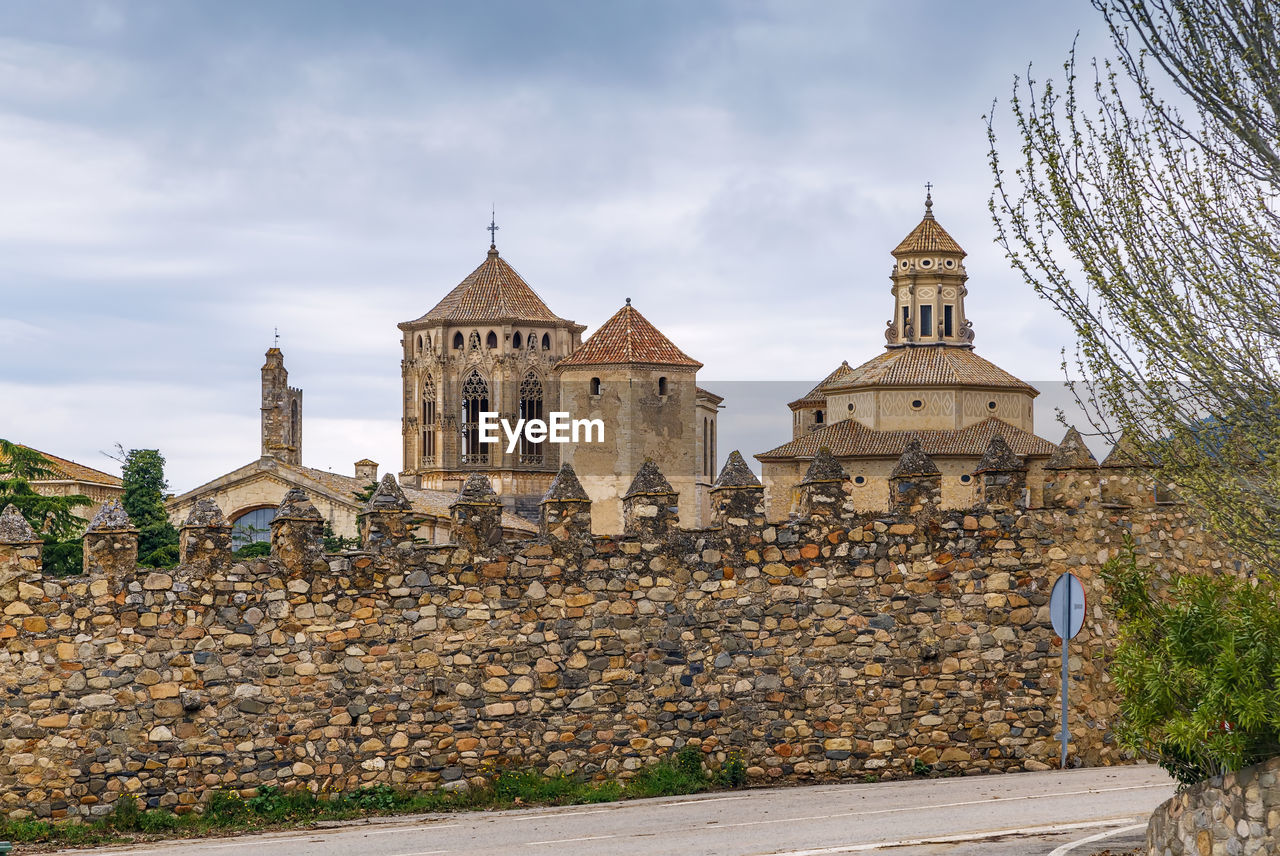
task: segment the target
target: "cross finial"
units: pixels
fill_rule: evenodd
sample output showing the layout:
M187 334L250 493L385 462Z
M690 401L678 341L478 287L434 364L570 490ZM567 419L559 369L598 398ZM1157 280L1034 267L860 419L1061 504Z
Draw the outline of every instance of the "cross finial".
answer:
M496 216L493 209L491 207L491 222L487 229L491 235L491 249L496 248L496 232L501 228L496 225Z
M931 194L932 182L926 182L926 192L927 190L925 206L927 212L931 212L932 204Z
M274 328L274 347L278 348L279 340L279 335L278 328Z

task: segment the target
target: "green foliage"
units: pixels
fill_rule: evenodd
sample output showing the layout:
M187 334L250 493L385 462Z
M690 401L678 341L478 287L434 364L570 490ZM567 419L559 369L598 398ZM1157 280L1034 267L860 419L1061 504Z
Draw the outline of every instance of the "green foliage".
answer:
M335 553L340 552L346 549L359 546L359 539L336 535L330 523L326 521L323 527L323 548L326 553Z
M139 829L140 820L142 812L139 808L137 799L129 794L122 794L113 805L109 820L110 825L114 828L121 831L133 831Z
M233 556L238 560L242 560L259 557L269 556L271 551L271 546L269 542L263 541L255 541L246 544L233 552Z
M164 502L168 485L164 475L165 458L157 449L134 449L126 452L118 445L123 455L122 477L124 485L123 506L134 526L138 528L140 564L153 567L170 567L177 564L178 531L169 521ZM170 546L175 547L171 552L163 549Z
M92 501L85 495L45 496L38 493L31 487L31 481L57 477L51 463L36 451L0 438L0 511L11 503L44 540L44 572L51 576L65 576L80 573L82 568L81 536L85 525L83 520L75 515L74 509L91 505Z
M744 787L747 782L747 766L743 757L738 752L731 752L727 757L725 763L716 771L714 779L717 786L732 789Z
M702 752L696 747L687 745L673 755L664 758L656 764L647 767L637 773L625 786L628 797L648 797L697 793L708 789L713 785L702 766Z
M1251 580L1228 576L1186 575L1175 578L1169 591L1157 594L1149 571L1139 568L1132 552L1105 565L1102 571L1120 623L1118 642L1110 670L1121 696L1121 721L1116 734L1123 744L1160 765L1185 786L1280 754L1280 590L1272 579Z
M912 774L918 776L927 776L931 774L933 768L927 763L917 756L913 761L911 767Z

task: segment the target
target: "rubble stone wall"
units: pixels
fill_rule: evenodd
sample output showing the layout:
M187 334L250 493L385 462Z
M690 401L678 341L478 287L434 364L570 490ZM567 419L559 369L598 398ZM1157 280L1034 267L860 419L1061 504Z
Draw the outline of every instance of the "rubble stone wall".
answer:
M539 540L513 544L487 536L471 502L453 546L382 538L364 551L318 557L308 511L295 501L273 534L275 557L241 564L219 555L219 540L183 530L203 560L168 571L95 563L79 578L45 579L31 560L5 562L18 547L0 547L0 812L10 817L104 814L121 793L136 794L145 804L188 810L212 790L275 786L338 790L373 784L429 788L465 781L498 764L623 777L687 742L700 747L713 767L738 752L756 783L907 774L919 763L965 773L1041 769L1058 761L1059 647L1046 610L1051 583L1064 570L1079 574L1089 595L1089 619L1071 647L1073 760L1089 766L1124 762L1108 728L1116 710L1105 669L1112 626L1097 571L1131 536L1143 560L1165 569L1222 567L1219 555L1179 506L1109 506L1098 503L1095 491L1069 507L1029 510L996 507L893 515L856 513L846 481L843 511L766 524L762 491L749 485L724 492L719 527L593 538L572 494ZM638 492L627 518L661 527L662 515Z
M1280 852L1280 757L1200 783L1175 796L1156 809L1148 824L1146 852L1151 856L1215 856L1219 854L1238 854L1242 856L1264 856Z

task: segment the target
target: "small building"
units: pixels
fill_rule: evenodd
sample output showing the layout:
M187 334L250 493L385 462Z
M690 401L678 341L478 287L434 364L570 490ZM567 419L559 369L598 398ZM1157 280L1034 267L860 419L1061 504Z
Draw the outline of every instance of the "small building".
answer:
M302 465L302 390L288 386L288 376L279 347L268 349L262 372L262 457L169 500L165 506L174 525L181 525L198 499L213 499L233 526L233 537L238 544L269 539L271 521L285 494L292 488L303 489L336 536L354 539L358 536L357 517L378 480L378 464L366 458L355 462L351 476ZM420 520L415 535L438 542L447 542L451 517L449 507L457 493L408 487L405 492ZM503 520L504 535L526 538L537 532L535 525L508 513Z
M1038 390L975 353L973 326L965 311L967 273L963 263L966 253L935 219L929 195L921 223L892 251L894 266L891 273L892 315L885 331L885 352L855 367L845 361L803 397L791 403L793 439L755 457L762 462L768 515L776 521L795 509L796 489L813 457L824 447L837 459L852 482L854 504L861 512L888 509L890 473L912 439L919 437L922 449L941 469L943 507L961 508L972 505L977 494L974 472L993 437L1000 435L1027 466L1028 503L1040 504L1045 464L1058 447L1034 433L1034 403Z
M123 498L124 490L121 478L50 453L23 446L39 453L48 461L52 476L31 481L32 489L43 496L64 496L80 494L92 500L92 505L77 507L73 511L76 516L89 521L106 501Z

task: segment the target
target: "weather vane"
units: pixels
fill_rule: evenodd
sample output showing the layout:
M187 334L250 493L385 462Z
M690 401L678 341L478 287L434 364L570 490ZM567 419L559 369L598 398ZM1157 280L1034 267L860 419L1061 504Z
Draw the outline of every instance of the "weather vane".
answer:
M487 229L491 234L491 247L496 247L496 232L501 228L496 225L496 216L493 209L491 207L491 222Z
M278 348L279 340L279 336L278 327L274 329L274 346Z

